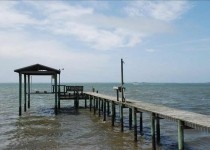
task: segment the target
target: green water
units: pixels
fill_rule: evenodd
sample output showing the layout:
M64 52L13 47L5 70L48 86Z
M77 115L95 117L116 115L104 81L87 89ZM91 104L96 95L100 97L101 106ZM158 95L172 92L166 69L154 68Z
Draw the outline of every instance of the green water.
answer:
M142 136L138 133L138 143L133 142L133 130L130 131L128 125L128 115L125 115L125 129L124 133L120 133L119 114L118 112L117 115L116 125L113 129L111 126L111 117L105 122L100 118L88 109L81 108L77 114L73 108L72 109L73 103L69 101L61 101L61 111L56 117L54 114L54 95L31 95L31 109L29 110L20 117L18 115L18 84L0 84L0 149L12 149L16 150L29 149L76 149L103 149L112 150L131 149L138 150L136 149L151 150L150 123L150 117L145 112L143 116L144 126L143 130L145 134ZM125 94L126 98L164 105L189 111L210 115L210 84L162 84L143 83L139 84L126 84L126 90ZM177 149L177 130L176 123L166 120L161 120L161 146L157 149ZM194 150L201 149L205 150L210 148L210 134L194 130L185 130L185 143L186 149L190 149ZM72 85L84 85L86 91L91 91L92 87L93 87L101 93L116 96L113 86L117 86L117 83L81 83L79 84L69 84ZM32 91L40 90L39 91L51 90L50 84L32 84ZM80 102L80 106L84 106L84 102ZM127 113L125 109L125 114Z

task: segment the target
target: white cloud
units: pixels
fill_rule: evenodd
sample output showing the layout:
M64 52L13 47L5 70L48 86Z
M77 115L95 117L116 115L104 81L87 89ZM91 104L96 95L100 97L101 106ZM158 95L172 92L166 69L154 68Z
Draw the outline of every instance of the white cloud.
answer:
M3 15L0 16L0 22L2 23L0 26L4 25L4 28L15 29L19 24L22 30L26 30L22 27L28 27L29 31L31 27L32 27L39 31L40 30L48 33L66 37L74 38L79 42L83 42L88 46L95 49L100 50L111 50L119 48L130 47L136 46L138 44L143 40L143 38L159 32L166 32L170 30L170 25L156 21L145 19L141 19L133 17L132 18L126 17L109 16L100 13L96 13L94 8L88 7L84 7L80 5L72 5L67 2L60 2L54 1L49 3L41 1L37 2L31 1L26 2L22 2L21 5L27 5L28 9L26 10L22 10L16 9L16 5L21 3L16 2L10 3L3 3L5 7L1 7L3 11ZM6 21L5 18L7 18L12 21Z
M191 7L190 3L187 1L139 1L133 3L125 9L127 13L131 16L141 16L150 17L156 19L165 21L169 21L174 20L180 17L184 13Z
M19 2L7 1L4 1L0 2L0 27L7 28L18 28L25 25L38 24L37 20L32 18L27 14L23 14L18 11L15 7L18 3Z

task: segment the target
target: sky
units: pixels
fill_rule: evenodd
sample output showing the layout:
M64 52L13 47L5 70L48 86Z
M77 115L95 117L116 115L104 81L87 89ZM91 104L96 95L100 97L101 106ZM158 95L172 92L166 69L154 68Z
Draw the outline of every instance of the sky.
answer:
M64 68L61 73L61 82L120 82L120 61L122 57L124 61L124 78L125 82L167 82L184 83L210 82L210 1L195 1L173 0L163 1L155 0L151 1L145 0L116 0L112 1L100 0L96 1L92 0L46 1L31 1L0 1L0 65L1 69L0 82L18 82L18 74L13 72L16 69L39 63L53 68L60 69ZM51 77L32 77L38 82L51 82Z

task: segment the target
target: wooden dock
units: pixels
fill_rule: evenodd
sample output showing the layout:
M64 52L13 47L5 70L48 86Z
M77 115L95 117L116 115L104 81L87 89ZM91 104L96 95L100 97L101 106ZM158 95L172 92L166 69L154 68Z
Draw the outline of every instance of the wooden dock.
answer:
M207 132L209 133L210 131L210 118L208 115L204 115L200 114L172 108L164 106L153 104L148 103L140 101L126 99L125 103L115 97L105 95L93 92L86 92L83 94L86 94L90 101L90 110L93 109L95 114L98 109L100 114L101 105L102 105L103 115L104 119L102 120L106 121L106 117L107 111L109 114L110 108L109 109L110 105L112 107L111 112L112 110L112 126L114 126L115 116L116 115L115 110L115 106L117 105L121 106L120 109L120 113L121 131L123 131L123 108L129 108L129 128L134 128L134 140L137 141L137 119L136 114L140 112L140 132L142 132L143 126L143 122L142 117L143 113L147 113L150 114L151 118L151 134L153 149L156 149L156 144L160 144L160 119L168 119L173 121L177 123L178 131L178 148L179 150L183 150L184 148L184 129L189 129L189 128ZM131 124L134 122L134 125Z

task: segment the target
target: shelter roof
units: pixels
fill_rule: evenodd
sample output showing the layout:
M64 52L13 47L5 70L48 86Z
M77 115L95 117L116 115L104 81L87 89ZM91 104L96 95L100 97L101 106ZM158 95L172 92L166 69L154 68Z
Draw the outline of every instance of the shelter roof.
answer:
M35 64L30 66L29 66L14 70L14 72L21 73L21 74L34 75L49 75L60 74L60 70L55 69L50 67L39 64Z

